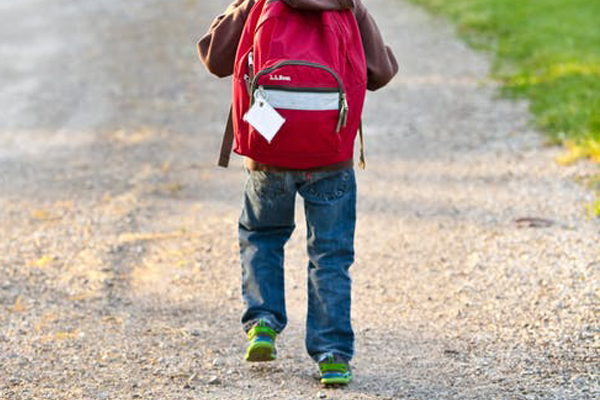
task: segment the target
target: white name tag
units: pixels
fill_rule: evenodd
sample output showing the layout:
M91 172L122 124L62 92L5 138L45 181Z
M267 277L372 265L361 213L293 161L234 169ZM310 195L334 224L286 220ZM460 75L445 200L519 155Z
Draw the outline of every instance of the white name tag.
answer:
M275 136L279 131L285 120L267 101L259 89L255 93L255 101L253 105L244 116L243 119L247 122L255 129L270 143Z

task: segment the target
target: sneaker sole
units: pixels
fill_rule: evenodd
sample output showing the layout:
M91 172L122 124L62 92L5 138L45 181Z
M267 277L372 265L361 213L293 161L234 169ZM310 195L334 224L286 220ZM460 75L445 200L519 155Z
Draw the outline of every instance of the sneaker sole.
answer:
M335 376L337 377L321 378L321 383L326 386L343 386L349 384L352 380L353 376Z
M274 347L267 343L254 343L249 346L244 360L251 362L259 362L272 361L276 359L276 357L273 353Z

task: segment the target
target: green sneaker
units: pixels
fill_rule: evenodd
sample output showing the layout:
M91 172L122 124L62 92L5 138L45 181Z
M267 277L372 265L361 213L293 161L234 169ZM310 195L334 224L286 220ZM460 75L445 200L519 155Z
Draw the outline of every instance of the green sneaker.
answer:
M318 363L321 377L321 383L324 385L347 385L352 381L353 375L349 363L338 355L328 355Z
M248 333L248 345L245 360L251 362L271 361L276 359L276 355L275 340L277 333L265 323L265 321L261 319Z

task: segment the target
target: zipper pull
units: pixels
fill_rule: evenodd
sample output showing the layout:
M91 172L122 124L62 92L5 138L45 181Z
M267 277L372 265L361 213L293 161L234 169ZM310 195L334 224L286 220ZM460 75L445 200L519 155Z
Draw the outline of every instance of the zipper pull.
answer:
M265 90L264 86L260 85L262 86L259 86L257 91L255 93L258 99L258 95L266 102L268 99L268 95Z
M339 133L341 129L343 122L343 118L342 111L340 111L338 122L336 128L336 133Z
M342 127L345 127L347 122L348 104L345 92L340 95L340 108L338 122L336 128L336 133L339 133Z
M248 74L244 76L247 77L246 83L247 87L247 91L250 97L252 103L252 85L254 77L254 66L253 53L251 50L248 54Z
M348 115L349 111L349 106L347 100L346 94L344 92L343 97L343 111L344 109L342 125L344 128L347 124Z
M248 55L248 73L251 80L252 80L254 73L254 62L253 53L251 50Z
M252 95L253 99L252 104L257 103L262 107L263 103L267 103L268 97L268 96L265 91L263 86L259 86L254 92Z

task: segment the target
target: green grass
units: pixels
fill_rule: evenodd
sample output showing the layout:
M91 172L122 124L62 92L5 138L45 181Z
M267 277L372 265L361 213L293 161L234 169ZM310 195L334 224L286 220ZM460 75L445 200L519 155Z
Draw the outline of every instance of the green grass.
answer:
M457 24L460 34L474 47L492 52L495 56L492 74L503 83L504 95L528 98L538 126L547 133L553 143L564 143L570 150L576 149L580 157L564 157L563 161L586 157L600 163L600 1L588 0L410 0L416 3L424 5L435 12L448 16Z

